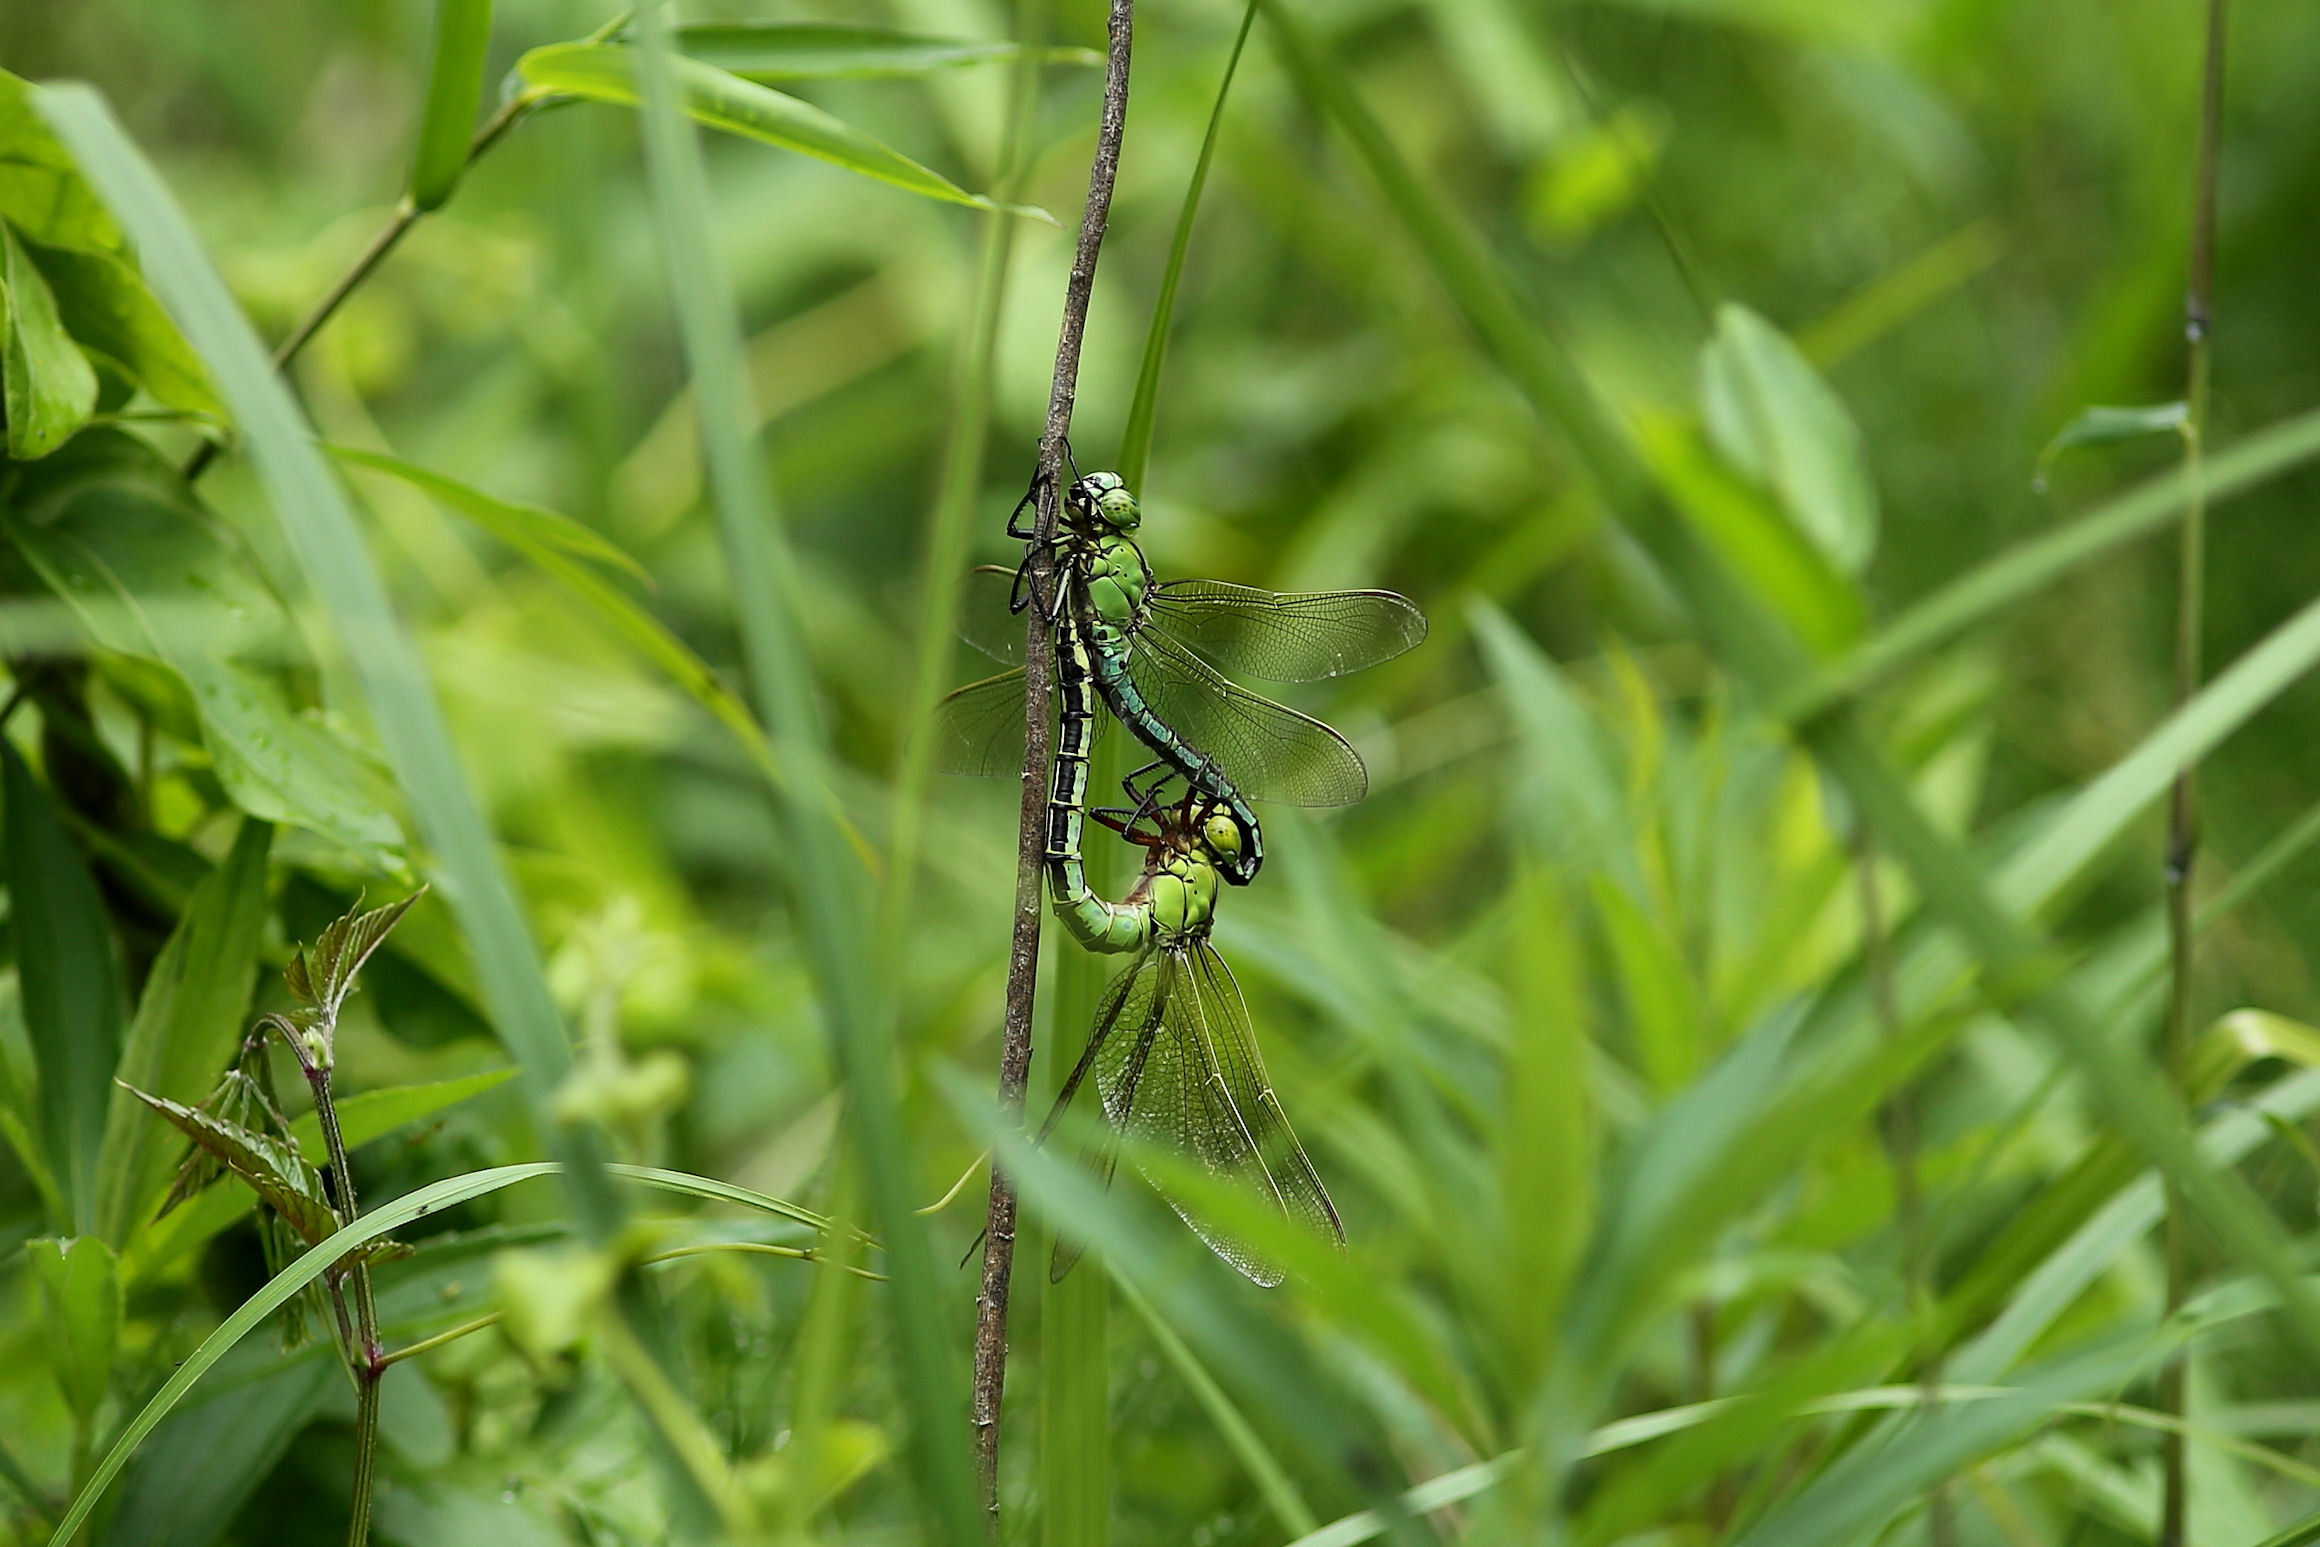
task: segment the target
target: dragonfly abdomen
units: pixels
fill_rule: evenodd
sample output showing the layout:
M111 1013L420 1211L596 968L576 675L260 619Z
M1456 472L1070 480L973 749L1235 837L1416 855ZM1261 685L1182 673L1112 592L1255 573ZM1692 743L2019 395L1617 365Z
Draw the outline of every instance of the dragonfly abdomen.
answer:
M1254 876L1264 857L1260 824L1240 790L1209 755L1190 744L1150 707L1127 669L1128 645L1123 635L1114 642L1097 629L1087 651L1094 684L1115 718L1192 787L1224 806L1240 825L1245 845L1240 855L1222 867L1228 879L1242 885Z
M1052 903L1060 921L1083 947L1098 952L1120 952L1140 948L1150 936L1150 905L1133 901L1115 904L1096 896L1087 883L1082 853L1090 754L1096 730L1097 700L1085 634L1068 615L1058 631L1056 660L1059 712L1048 802L1045 862Z

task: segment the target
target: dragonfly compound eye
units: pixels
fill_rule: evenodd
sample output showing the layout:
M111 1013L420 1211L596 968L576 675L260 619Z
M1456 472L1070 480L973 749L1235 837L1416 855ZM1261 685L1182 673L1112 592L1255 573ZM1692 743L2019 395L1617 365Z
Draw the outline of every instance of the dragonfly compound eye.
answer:
M1203 825L1203 839L1215 855L1221 859L1229 860L1239 857L1242 847L1242 834L1238 823L1230 814L1219 811L1208 816Z
M1118 474L1105 471L1086 475L1075 483L1070 492L1070 502L1083 517L1116 531L1124 532L1133 531L1140 523L1140 511L1136 501Z

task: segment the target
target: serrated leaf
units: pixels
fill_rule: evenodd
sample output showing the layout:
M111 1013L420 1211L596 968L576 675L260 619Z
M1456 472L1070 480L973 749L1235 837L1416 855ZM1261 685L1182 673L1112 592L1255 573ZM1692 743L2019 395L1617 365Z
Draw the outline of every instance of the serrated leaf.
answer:
M704 126L805 154L913 193L943 201L1052 219L1029 207L1002 206L958 187L947 179L820 108L698 60L676 57L669 62L684 112ZM616 43L572 43L535 49L518 60L517 75L537 91L633 107L641 102L630 49Z
M48 456L84 425L97 406L98 385L95 371L63 326L52 290L10 225L0 220L0 303L5 305L4 335L0 335L0 404L5 407L7 455L20 461Z
M237 1123L176 1101L135 1090L131 1092L241 1179L309 1245L322 1241L340 1226L325 1196L319 1173L287 1144Z
M78 1422L88 1424L105 1397L119 1337L123 1298L115 1254L101 1239L85 1235L67 1240L42 1239L25 1242L25 1255L38 1281L48 1337L42 1350Z
M111 929L88 867L67 834L52 794L34 778L11 743L0 736L0 875L7 883L23 1016L37 1071L41 1135L72 1234L93 1235L97 1220L97 1171L112 1077L125 1021L121 975Z
M375 909L350 911L325 928L309 950L300 951L286 977L308 1005L319 1012L327 1026L334 1027L341 1007L353 989L360 969L404 915L424 893L424 888L397 901Z
M1718 309L1715 336L1700 355L1702 414L1717 450L1736 467L1773 492L1782 510L1839 571L1858 576L1875 550L1878 532L1878 504L1862 437L1840 399L1784 334L1748 308L1728 303Z
M1011 41L981 42L918 35L876 27L820 22L762 22L693 25L676 29L672 37L679 53L751 80L897 77L981 63L1009 61L1022 55L1023 45ZM1053 46L1036 50L1041 63L1101 65L1103 55L1085 48Z

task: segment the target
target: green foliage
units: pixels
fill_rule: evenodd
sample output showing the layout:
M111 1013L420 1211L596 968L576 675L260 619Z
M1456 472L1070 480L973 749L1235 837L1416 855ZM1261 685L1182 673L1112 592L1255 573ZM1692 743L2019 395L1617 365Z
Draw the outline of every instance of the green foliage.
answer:
M961 1368L986 1146L1023 1184L1001 1536L1062 1542L2081 1543L2153 1541L2160 1436L2184 1436L2196 1547L2311 1540L2320 1487L2305 1360L2320 1082L2308 468L2320 445L2306 364L2311 49L2294 9L2234 8L2211 422L2186 472L2180 304L2196 18L2162 9L1657 6L1550 15L1508 0L1139 5L1129 135L1073 423L1079 463L1130 475L1156 572L1291 588L1390 584L1425 603L1436 631L1410 656L1297 698L1360 744L1372 798L1321 819L1267 810L1268 867L1218 918L1274 1082L1347 1220L1348 1251L1281 1239L1282 1287L1235 1280L1137 1177L1252 1238L1272 1222L1236 1190L1132 1136L1110 1188L993 1120L990 1088L1015 795L933 782L920 720L949 682L959 574L1015 555L996 535L1038 434L1069 236L1002 211L1078 208L1096 99L1098 10L1028 4L999 37L940 5L839 22L270 3L223 32L155 0L0 7L0 56L50 89L0 74L0 824L0 1305L0 1542L269 1546L341 1537L351 1450L331 1293L371 1283L383 1346L378 1541L967 1540ZM2176 1101L2157 1081L2164 793L2195 762L2203 796L2193 1060ZM2171 713L2169 528L2196 491L2210 515L2209 674ZM238 1054L255 1023L313 1031L363 1218L341 1230L322 1122L284 1052ZM1041 1060L1069 1055L1104 973L1067 959L1039 984ZM399 192L386 249L284 371L268 352L346 270ZM2168 1317L2158 1228L2173 1190L2196 1200L2188 1310ZM1087 1246L1061 1287L1041 1281L1056 1236ZM326 1313L302 1349L269 1334L305 1306ZM2159 1373L2181 1360L2189 1409L2161 1412Z

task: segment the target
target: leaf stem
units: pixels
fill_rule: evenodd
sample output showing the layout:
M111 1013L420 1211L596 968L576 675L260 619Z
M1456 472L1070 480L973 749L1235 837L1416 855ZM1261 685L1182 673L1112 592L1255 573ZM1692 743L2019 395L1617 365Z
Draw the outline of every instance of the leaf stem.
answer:
M348 1275L354 1304L356 1345L348 1350L357 1390L355 1422L356 1459L348 1538L349 1547L367 1547L374 1490L380 1383L389 1362L383 1347L368 1263L358 1259ZM326 1147L334 1198L343 1225L352 1225L360 1215L327 1064L308 1064L307 1074Z
M271 361L277 372L287 366L357 288L364 283L425 213L405 194L391 216L349 266L275 349ZM508 99L476 132L469 145L464 166L471 166L521 118L543 101L542 95L521 93ZM188 482L197 480L217 457L224 441L206 438L188 458L181 473Z
M2217 167L2221 125L2227 0L2208 0L2185 319L2188 385L2183 457L2187 494L2178 558L2174 690L2178 709L2197 693L2201 675L2205 553L2205 493L2202 474L2208 415ZM2193 1036L2196 924L2193 884L2199 834L2195 763L2186 762L2171 784L2165 864L2170 975L2164 1049L2167 1076L2180 1097L2186 1092ZM2183 1547L2186 1530L2187 1480L2184 1436L2176 1429L2163 1437L2159 1547ZM2164 1237L2167 1311L2176 1313L2188 1297L2190 1270L2187 1207L2178 1192L2170 1187ZM2177 1418L2185 1414L2185 1356L2179 1355L2163 1372L2158 1406Z
M1065 295L1046 422L1039 448L1038 509L1030 561L1034 595L1050 595L1055 581L1048 544L1054 533L1087 313L1118 167L1128 98L1134 0L1110 0L1103 104L1086 201ZM1026 620L1025 727L1014 914L997 1094L1003 1122L1021 1126L1030 1061L1042 908L1043 811L1053 727L1053 643L1035 608ZM990 1184L975 1337L971 1416L986 1524L995 1540L999 1526L998 1469L1010 1280L1016 1232L1017 1198L1012 1179L995 1161Z

